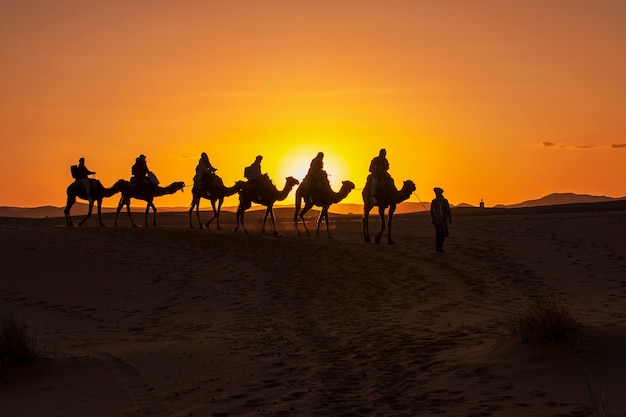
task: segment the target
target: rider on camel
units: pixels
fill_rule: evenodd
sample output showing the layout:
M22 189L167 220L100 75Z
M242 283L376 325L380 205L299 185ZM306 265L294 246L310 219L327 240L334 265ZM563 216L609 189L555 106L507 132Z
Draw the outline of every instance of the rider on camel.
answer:
M85 193L87 197L89 202L93 202L93 199L90 194L91 189L91 185L88 176L97 173L89 170L85 165L85 158L81 157L78 164L74 170L75 182L83 186L85 190Z
M261 166L261 162L263 158L261 155L257 155L253 163L249 166L245 168L244 172L244 176L247 178L249 187L253 189L256 188L258 193L258 200L260 201L262 198L262 191L266 184L263 180L267 177L262 174Z
M311 161L309 169L305 178L302 183L301 187L305 190L315 190L319 189L322 185L324 181L328 181L326 172L323 168L323 163L324 153L320 151L312 161ZM312 194L311 196L311 202L313 199Z
M141 154L140 156L136 158L135 164L131 168L132 176L130 180L131 184L139 187L142 192L144 187L149 183L148 175L151 171L148 169L145 155Z
M376 195L377 188L380 180L385 178L389 176L388 172L389 168L389 163L386 157L386 149L382 148L379 152L379 155L373 158L370 164L369 171L371 174L372 179L371 192L371 196L373 204L377 204Z
M213 167L209 160L208 155L203 151L196 167L196 173L193 179L195 187L204 188L206 182L210 177L218 168ZM210 191L207 191L207 195L210 196ZM207 186L211 184L206 183Z

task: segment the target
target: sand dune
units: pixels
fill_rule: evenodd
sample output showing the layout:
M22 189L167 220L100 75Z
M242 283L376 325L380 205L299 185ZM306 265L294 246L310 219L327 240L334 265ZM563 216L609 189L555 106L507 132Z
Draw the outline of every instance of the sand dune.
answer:
M397 215L393 226L395 246L362 243L361 216L331 216L332 238L296 235L289 213L279 212L280 237L260 234L260 212L245 215L249 234L233 233L234 213L222 214L223 231L189 229L187 213L159 213L158 228L132 228L124 217L120 227L99 228L92 218L81 228L65 228L63 219L0 219L2 260L1 311L20 315L47 345L48 359L14 367L0 379L0 416L186 416L190 415L243 416L281 415L328 416L568 416L592 415L594 394L616 415L626 415L626 400L624 396L626 332L626 247L626 211L585 211L573 213L456 214L444 255L434 252L434 230L425 213ZM560 344L544 347L524 345L510 335L508 323L532 301L553 294L567 305L583 326L584 350ZM105 214L105 222L112 225L112 214ZM379 227L374 215L370 229Z

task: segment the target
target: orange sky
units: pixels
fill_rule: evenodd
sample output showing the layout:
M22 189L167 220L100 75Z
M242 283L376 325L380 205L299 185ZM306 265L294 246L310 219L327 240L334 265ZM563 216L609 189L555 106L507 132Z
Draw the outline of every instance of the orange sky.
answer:
M227 186L234 183L258 153L264 155L263 168L280 187L288 174L301 178L317 151L325 152L326 168L336 190L345 178L363 188L370 160L385 146L396 183L412 178L422 201L433 199L432 187L443 187L451 203L510 204L556 192L571 192L626 197L626 25L626 4L623 0L481 1L254 0L242 1L13 1L0 2L0 141L0 205L24 206L65 205L65 189L71 181L69 166L83 156L105 186L130 175L130 167L139 153L147 154L149 166L165 184L179 179L190 184L200 152L206 151ZM156 199L157 206L189 206L191 195L187 192ZM361 202L360 190L354 190L345 202ZM224 204L237 205L236 195ZM104 205L116 206L116 196Z

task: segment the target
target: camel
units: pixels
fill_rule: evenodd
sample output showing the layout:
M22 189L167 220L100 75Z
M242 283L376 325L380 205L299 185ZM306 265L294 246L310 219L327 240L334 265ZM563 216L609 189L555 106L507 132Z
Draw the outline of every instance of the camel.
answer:
M321 181L318 189L315 184L303 189L302 184L297 188L296 193L294 221L298 235L301 235L298 225L298 217L302 221L307 235L311 235L305 221L304 216L313 206L318 206L322 208L319 216L317 220L317 227L316 236L319 236L319 231L322 221L325 221L328 238L331 238L330 231L328 225L328 211L330 206L341 201L355 188L355 184L350 181L342 181L342 186L338 192L334 192L331 188L330 184L327 179L326 181ZM302 198L305 202L304 207L300 210ZM308 183L305 177L303 184Z
M98 205L97 209L99 222L100 226L105 226L102 221L101 212L101 205L103 198L108 198L121 191L122 185L119 180L110 188L104 187L99 180L90 178L90 196L86 195L86 191L82 184L74 182L67 187L67 202L64 211L66 221L68 226L73 226L73 224L70 213L70 209L75 203L77 198L85 200L89 200L89 196L92 200L89 203L88 214L77 224L80 226L91 216L94 203L94 201L97 201Z
M267 217L270 216L272 224L274 236L278 236L275 225L275 219L273 211L273 206L276 201L281 201L285 199L295 185L300 183L295 177L287 177L285 185L282 190L278 190L265 173L262 176L246 182L239 193L239 205L236 212L237 223L234 231L237 232L240 224L247 235L248 232L245 227L244 222L244 214L246 210L250 208L252 202L266 206L266 210L263 221L262 233L265 233L265 228Z
M153 184L147 184L143 186L143 192L137 185L125 180L119 180L118 182L123 183L122 194L117 209L115 219L115 226L117 226L117 222L120 211L124 205L127 207L128 216L133 226L137 226L134 222L131 215L130 204L132 198L143 200L147 202L145 214L145 227L149 226L148 220L149 211L151 207L153 211L153 226L157 226L156 217L157 210L153 202L153 199L160 196L172 194L184 188L185 186L184 182L174 182L164 188Z
M364 215L362 221L365 242L370 242L368 218L370 210L375 206L378 206L381 223L381 227L380 231L375 237L375 242L380 243L381 237L386 227L385 222L385 211L388 206L389 210L387 229L388 244L395 244L391 237L392 219L397 204L409 198L416 189L414 182L410 180L405 180L402 189L398 190L395 185L393 179L387 173L387 176L379 179L376 194L376 203L372 202L371 185L371 175L368 175L367 181L362 193L364 204Z
M210 174L201 184L192 186L192 200L189 212L189 222L190 228L193 228L192 219L192 213L195 206L200 229L206 227L208 228L213 220L216 220L217 230L222 230L219 221L220 212L225 197L232 196L241 190L245 183L244 181L238 181L231 187L225 187L221 178L214 174ZM210 200L213 211L213 217L203 226L201 221L199 212L200 202L202 198Z

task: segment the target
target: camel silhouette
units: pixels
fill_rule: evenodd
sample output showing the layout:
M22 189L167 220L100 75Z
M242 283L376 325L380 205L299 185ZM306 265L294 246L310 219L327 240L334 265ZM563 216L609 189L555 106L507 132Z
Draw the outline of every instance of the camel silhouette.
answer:
M103 198L107 198L112 196L122 190L122 185L119 180L110 188L104 187L98 179L89 179L90 185L90 192L92 200L89 203L88 214L77 224L80 226L91 216L94 203L94 201L97 201L98 218L100 226L105 226L102 221L101 212L101 205ZM67 202L64 211L66 222L68 226L73 226L73 224L70 213L71 208L75 203L77 198L88 200L90 196L87 196L85 188L81 184L74 182L67 187Z
M303 188L301 184L296 191L294 222L298 235L301 235L298 225L298 218L302 221L306 234L311 235L305 221L304 216L313 206L317 206L321 207L321 211L317 220L317 227L316 236L319 236L319 231L322 221L325 221L328 238L331 238L330 231L328 225L328 211L330 206L341 201L355 188L355 184L350 181L342 181L342 186L338 192L333 191L328 180L320 182L321 187L312 189L314 186ZM304 198L305 205L300 211L301 203ZM306 183L306 176L302 183Z
M224 186L222 179L218 176L214 174L210 174L204 182L200 185L194 185L192 189L192 200L189 211L189 222L190 228L193 228L192 219L192 213L194 208L196 208L196 213L200 229L206 226L208 228L213 220L216 220L217 230L222 230L219 221L220 212L225 197L231 196L237 193L243 188L245 181L238 181L231 187ZM201 221L199 211L201 198L210 200L213 211L213 217L203 226ZM210 192L210 197L206 194Z
M239 192L239 205L236 212L236 217L237 223L234 232L238 231L240 223L246 234L249 232L245 229L244 220L244 214L246 210L250 208L252 202L266 206L262 229L262 233L265 233L265 228L267 217L270 216L272 224L274 236L278 236L275 225L275 219L273 211L273 206L276 201L281 201L285 199L295 185L299 184L299 181L293 177L287 177L285 185L282 190L278 190L265 173L262 176L251 181L247 181L243 187Z
M374 204L372 200L371 185L372 177L368 175L366 183L362 193L364 204L364 215L362 221L365 242L370 242L369 227L369 212L376 205L379 209L379 214L381 221L381 227L380 231L375 237L375 242L380 243L381 237L386 227L388 232L387 234L388 244L395 244L391 237L392 223L392 219L397 204L409 198L412 192L416 190L415 184L410 180L404 181L402 189L397 189L391 176L387 175L379 179L376 194L376 203ZM385 221L385 209L389 207L388 221L386 226Z
M184 182L174 182L164 188L153 184L144 185L142 190L137 186L125 180L119 180L118 183L122 183L123 185L121 192L122 195L117 208L115 219L116 227L119 214L123 206L127 207L128 216L133 226L137 226L134 222L131 215L130 204L132 198L142 200L147 202L145 214L145 227L149 226L148 220L149 211L151 207L153 211L153 226L157 226L156 217L157 210L153 202L153 199L160 196L172 194L184 188L185 186Z

